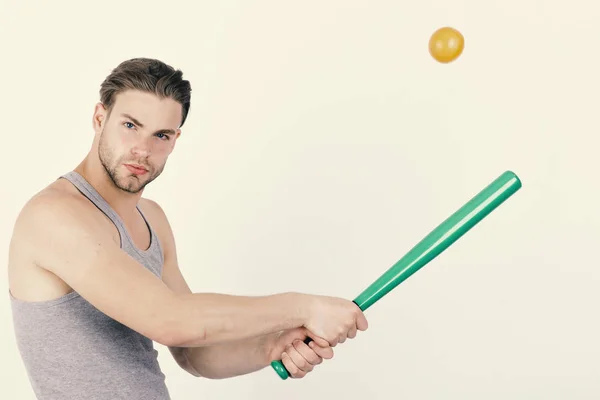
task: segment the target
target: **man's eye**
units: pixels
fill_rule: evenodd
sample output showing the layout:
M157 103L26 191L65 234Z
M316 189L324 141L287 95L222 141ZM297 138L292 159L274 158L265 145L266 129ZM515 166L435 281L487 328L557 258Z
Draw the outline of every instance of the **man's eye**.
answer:
M135 127L135 125L133 123L129 122L125 122L125 124L124 124L127 128L131 129Z
M169 136L163 133L159 133L156 135L160 138L158 139L164 139L168 140L170 139Z

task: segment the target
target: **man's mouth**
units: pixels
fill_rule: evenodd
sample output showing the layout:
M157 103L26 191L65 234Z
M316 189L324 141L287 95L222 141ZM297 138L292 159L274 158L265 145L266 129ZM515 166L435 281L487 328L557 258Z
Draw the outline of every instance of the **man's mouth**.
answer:
M125 167L131 172L137 175L142 175L148 172L148 170L144 167L138 164L134 164L128 163L130 164L125 164Z

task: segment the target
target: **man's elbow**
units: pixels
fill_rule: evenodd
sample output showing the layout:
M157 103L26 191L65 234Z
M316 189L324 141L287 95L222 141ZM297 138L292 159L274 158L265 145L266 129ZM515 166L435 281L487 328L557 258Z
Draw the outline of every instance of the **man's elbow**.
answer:
M197 370L192 363L188 356L188 348L176 347L169 347L169 349L172 354L174 359L179 367L190 374L195 377L203 377Z

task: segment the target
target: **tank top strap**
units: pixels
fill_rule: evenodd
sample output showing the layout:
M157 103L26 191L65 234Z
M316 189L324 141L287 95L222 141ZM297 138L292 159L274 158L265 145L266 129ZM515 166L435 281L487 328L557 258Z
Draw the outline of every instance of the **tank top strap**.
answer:
M136 253L143 258L152 257L161 262L163 259L162 247L159 242L158 236L139 206L135 206L149 230L150 234L150 246L146 249L140 249L136 247L123 221L110 205L87 180L75 171L69 171L59 177L69 181L85 196L101 211L111 220L118 230L120 238L120 244L121 248L130 254ZM158 270L157 266L152 266L151 270Z
M138 205L136 208L150 232L150 243L148 249L141 249L136 246L125 225L122 219L109 204L88 181L75 171L71 171L60 176L69 181L85 196L102 212L111 220L118 230L119 234L120 246L127 253L141 262L154 273L160 276L162 272L162 265L164 261L163 249L157 234L144 214Z
M110 205L96 190L88 181L75 171L70 171L60 176L60 177L69 181L102 212L111 220L118 230L120 235L121 246L123 247L124 241L128 236L127 230L121 218Z

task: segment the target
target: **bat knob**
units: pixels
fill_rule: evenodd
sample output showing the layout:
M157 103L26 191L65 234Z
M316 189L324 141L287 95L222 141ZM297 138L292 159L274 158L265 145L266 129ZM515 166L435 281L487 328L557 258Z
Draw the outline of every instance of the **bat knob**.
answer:
M283 364L281 360L276 360L271 362L272 367L283 380L286 380L290 375L289 373ZM309 336L304 339L304 343L308 345L312 340Z
M289 374L287 370L281 361L276 360L271 362L271 367L275 370L282 380L286 380L289 376Z

